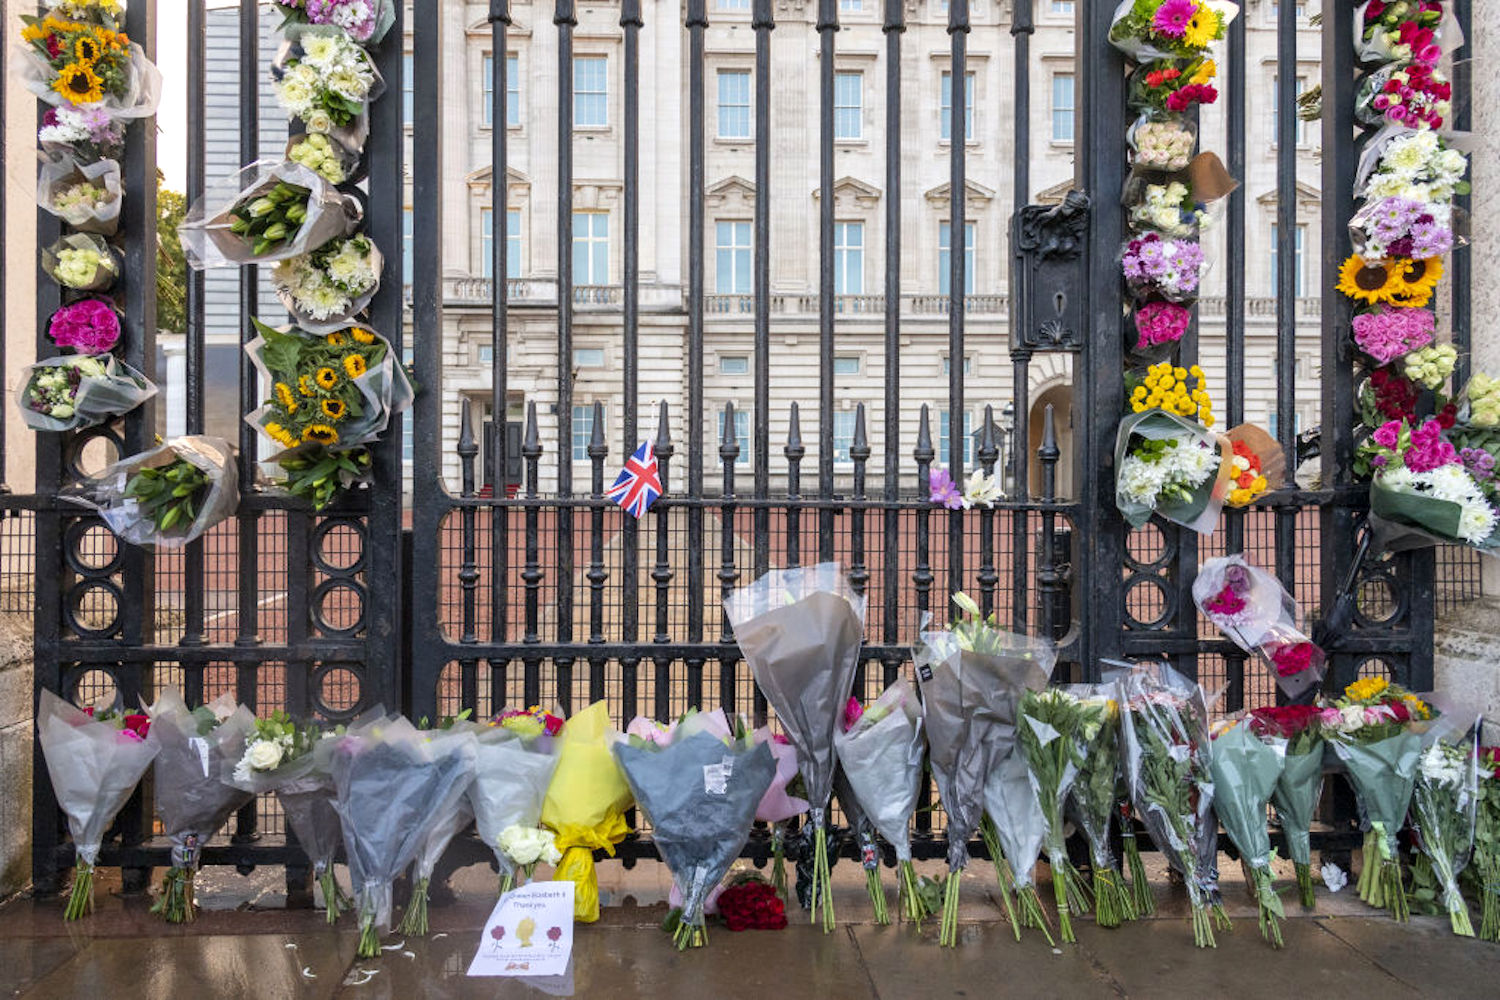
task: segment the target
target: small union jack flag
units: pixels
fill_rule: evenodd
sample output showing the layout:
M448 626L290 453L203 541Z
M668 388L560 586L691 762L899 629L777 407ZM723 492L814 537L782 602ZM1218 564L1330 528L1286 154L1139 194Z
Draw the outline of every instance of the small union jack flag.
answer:
M643 517L647 510L663 491L658 464L651 441L646 441L630 456L615 482L605 494L637 519Z

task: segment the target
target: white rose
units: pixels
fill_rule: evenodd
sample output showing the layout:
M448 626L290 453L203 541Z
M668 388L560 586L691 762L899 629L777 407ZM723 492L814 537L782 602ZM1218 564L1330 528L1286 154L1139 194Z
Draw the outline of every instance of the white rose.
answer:
M273 769L281 763L284 754L281 746L276 741L259 740L251 744L247 752L247 756L250 766L253 770L264 771Z
M313 110L306 118L305 122L309 131L315 133L327 133L333 129L334 123L329 113L321 109Z

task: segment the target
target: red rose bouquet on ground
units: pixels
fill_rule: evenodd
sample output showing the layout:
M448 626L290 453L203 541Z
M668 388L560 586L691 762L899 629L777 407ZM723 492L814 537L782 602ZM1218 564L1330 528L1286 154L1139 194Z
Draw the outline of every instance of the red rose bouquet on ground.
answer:
M729 931L760 930L780 930L787 926L784 904L771 884L754 876L749 876L730 885L718 897L719 913Z
M1286 840L1288 854L1294 863L1301 902L1304 908L1312 908L1314 904L1310 849L1310 826L1322 793L1324 744L1321 726L1322 710L1310 704L1260 707L1249 714L1250 730L1264 739L1286 741L1284 764L1271 799Z

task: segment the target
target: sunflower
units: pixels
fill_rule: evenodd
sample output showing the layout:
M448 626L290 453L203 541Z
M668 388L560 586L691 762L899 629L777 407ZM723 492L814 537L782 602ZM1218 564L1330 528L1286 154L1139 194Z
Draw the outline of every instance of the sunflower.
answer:
M279 424L274 422L267 422L264 426L265 431L276 441L288 447L295 447L299 442L295 435Z
M324 341L329 345L335 347L343 347L346 343L346 339L343 333L338 331L327 334Z
M1399 292L1400 297L1415 306L1425 306L1432 296L1436 285L1443 275L1443 266L1440 257L1414 260L1398 260L1395 267L1396 279L1400 287Z
M372 332L361 328L355 327L350 329L350 334L357 343L368 345L375 343L376 337Z
M87 104L99 102L103 99L102 81L90 65L82 63L73 63L62 69L52 86L54 90L63 95L71 104Z
M1399 267L1394 263L1378 261L1367 262L1357 254L1348 257L1341 267L1337 290L1350 298L1370 305L1393 302L1402 292Z
M298 407L298 403L290 387L286 383L280 382L276 382L274 388L275 393L278 400L288 413L295 413Z
M345 371L350 378L357 378L365 374L367 368L365 359L362 355L354 353L345 356L343 360L343 366Z
M337 421L343 418L346 412L346 405L342 400L334 399L325 399L321 401L321 407L323 414L332 420Z
M1196 49L1205 48L1218 37L1220 30L1219 16L1215 11L1203 4L1199 4L1191 18L1187 21L1182 38L1183 44Z
M315 395L315 391L313 386L313 382L310 376L304 374L298 377L298 390L304 397L311 397Z
M315 380L318 386L325 390L331 390L338 384L338 377L337 373L334 369L327 367L323 367L318 369L315 375Z
M78 63L92 65L97 61L102 53L102 49L99 39L92 35L80 35L74 42L74 58Z
M303 440L315 442L326 445L335 443L339 440L339 435L336 429L324 424L312 424L303 431Z

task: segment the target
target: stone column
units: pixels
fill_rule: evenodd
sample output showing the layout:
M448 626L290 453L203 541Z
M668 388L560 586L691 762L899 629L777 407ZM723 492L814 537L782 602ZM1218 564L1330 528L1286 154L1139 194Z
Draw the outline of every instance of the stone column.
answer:
M30 626L21 616L0 616L0 899L23 888L31 881L31 818L33 741L32 710L32 647Z

